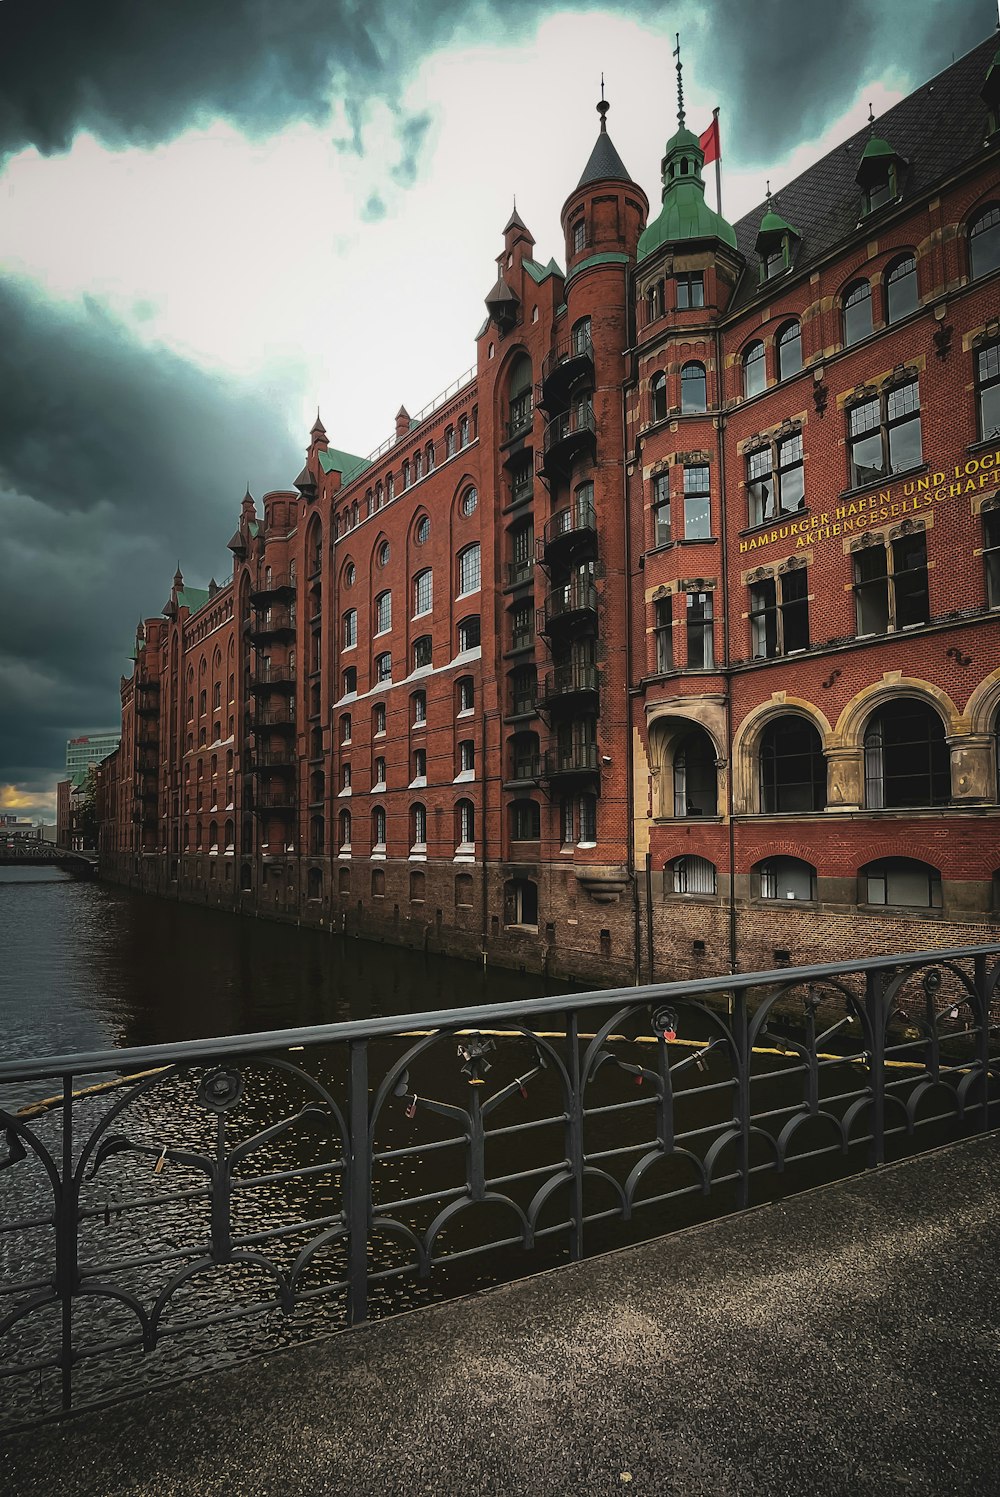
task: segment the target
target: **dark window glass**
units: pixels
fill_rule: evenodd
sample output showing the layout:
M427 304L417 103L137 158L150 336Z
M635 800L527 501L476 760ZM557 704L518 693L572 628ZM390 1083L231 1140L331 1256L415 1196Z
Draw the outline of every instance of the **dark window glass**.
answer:
M683 413L695 413L707 411L707 383L705 367L700 363L691 362L684 365L681 372L681 408Z
M686 735L677 746L674 756L674 816L680 818L700 816L714 816L717 812L717 773L715 749L706 732L697 730Z
M946 805L950 798L950 777L949 752L942 723L936 712L921 702L903 699L887 705L870 722L864 737L866 792L866 806L871 809Z
M969 231L970 267L972 277L976 278L1000 267L1000 206L992 205L981 213L971 226Z
M889 626L889 591L886 549L880 545L873 545L854 553L854 585L856 609L856 625L858 635L878 634L886 632Z
M912 255L898 261L891 267L887 279L887 320L891 325L915 310L918 304L918 292L916 263Z
M853 284L845 293L843 301L843 340L845 346L850 346L869 336L872 331L871 291L868 281L862 280Z
M928 622L930 616L925 532L919 532L892 540L893 584L896 628L900 628Z
M672 625L671 602L669 597L658 601L654 604L656 661L656 670L661 673L674 669L672 642Z
M783 380L798 372L802 368L801 330L799 322L790 322L780 331L777 342L778 354L778 379Z
M743 385L744 395L750 397L765 389L766 379L765 351L763 342L755 341L745 351L743 357Z
M667 544L672 540L669 482L669 471L657 475L654 481L653 527L653 544L657 547Z
M778 494L780 512L791 513L804 506L804 483L803 444L801 432L778 443Z
M826 766L819 734L809 721L792 715L786 715L773 720L767 725L762 736L760 752L760 810L765 813L803 813L822 810L826 804Z
M987 603L990 608L1000 607L1000 509L983 510L982 515L983 524L984 562L986 573L986 585ZM1000 757L998 757L998 770L1000 770Z
M808 648L809 640L807 569L799 568L782 574L776 578L766 578L750 586L750 617L753 654L755 658L767 658Z
M692 669L710 668L714 665L712 593L708 592L688 592L686 598L687 666Z
M791 857L777 857L762 862L758 868L759 891L761 899L786 900L813 900L816 896L816 873L814 867L802 860Z
M770 446L747 454L747 477L749 508L749 524L753 527L775 517L775 484L772 469L772 454Z
M666 377L661 371L653 376L650 387L651 401L651 420L656 421L665 419L667 414L667 396Z

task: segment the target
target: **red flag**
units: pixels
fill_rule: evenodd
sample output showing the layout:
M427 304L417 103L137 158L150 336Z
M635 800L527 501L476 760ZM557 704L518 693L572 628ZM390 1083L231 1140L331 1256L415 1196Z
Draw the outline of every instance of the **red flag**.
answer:
M714 115L712 122L705 132L699 138L699 145L704 155L704 164L706 165L721 157L721 151L718 115Z

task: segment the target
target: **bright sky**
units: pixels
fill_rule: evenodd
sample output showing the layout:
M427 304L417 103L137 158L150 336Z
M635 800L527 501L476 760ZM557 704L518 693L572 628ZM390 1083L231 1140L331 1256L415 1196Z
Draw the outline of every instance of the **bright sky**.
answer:
M365 454L387 435L400 402L415 412L475 360L473 344L513 196L544 260L563 257L559 213L597 138L600 69L612 104L608 127L620 154L655 206L659 200L659 160L675 125L675 78L671 38L621 17L558 15L543 24L532 47L479 47L435 52L424 59L400 103L406 113L429 111L432 121L414 185L401 188L392 178L400 153L389 111L378 107L364 125L362 157L334 147L348 132L335 100L323 127L297 124L265 141L249 142L231 124L215 121L151 149L111 149L82 134L66 154L43 158L32 148L12 158L0 179L5 209L0 224L0 270L27 279L61 302L97 297L139 340L168 347L210 369L266 384L287 407L287 422L303 445L318 402L333 444ZM712 81L688 68L684 79L688 124L701 131L721 102L724 211L734 220L764 197L764 174L727 167L727 115ZM863 87L822 139L802 141L785 161L768 166L773 190L865 122L870 97L878 114L907 91L886 74L878 85ZM364 211L375 195L386 208L374 222ZM531 101L519 109L489 107L502 98ZM708 200L714 204L714 176L709 169Z

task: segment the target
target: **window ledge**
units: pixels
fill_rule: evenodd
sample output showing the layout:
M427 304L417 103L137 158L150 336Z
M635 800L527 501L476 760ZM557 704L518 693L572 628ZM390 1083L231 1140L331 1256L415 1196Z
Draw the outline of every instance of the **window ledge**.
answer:
M930 471L930 464L923 462L910 468L891 473L857 486L841 491L837 496L839 500L851 499L881 486L894 484L902 480L916 476Z
M715 536L695 537L685 537L678 538L675 544L679 546L712 545L718 544L719 537Z
M338 798L346 798L352 796L352 787L348 786L341 789L338 793Z
M387 785L385 781L379 781L372 785L370 793L381 793L387 791Z
M806 503L793 510L782 510L772 518L766 519L748 526L738 531L740 537L752 535L760 531L764 531L780 524L786 523L793 518L805 516L811 514L811 506ZM846 496L840 494L841 499Z
M473 782L476 777L474 769L460 771L453 781L454 784Z
M859 902L858 907L859 912L867 914L900 916L905 915L925 919L940 920L945 917L942 909L928 907L886 904L873 904L865 902Z
M419 844L410 849L408 861L427 861L426 844Z
M465 708L460 710L456 715L458 719L474 717L475 715L475 707Z
M415 777L408 785L408 789L425 788L427 784L427 780L425 775Z
M979 440L968 445L966 451L970 454L996 449L1000 450L1000 436Z
M338 858L341 860L351 860L351 850L348 848L341 848L338 854Z

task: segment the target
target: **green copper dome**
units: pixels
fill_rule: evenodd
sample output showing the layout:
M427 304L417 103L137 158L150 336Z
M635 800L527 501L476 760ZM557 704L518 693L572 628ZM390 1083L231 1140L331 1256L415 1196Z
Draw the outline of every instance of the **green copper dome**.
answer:
M693 240L716 239L736 249L735 229L722 216L711 209L705 200L705 185L701 174L704 160L697 136L682 125L667 144L661 168L663 185L662 207L658 217L649 224L639 240L636 258L640 261L663 245Z

